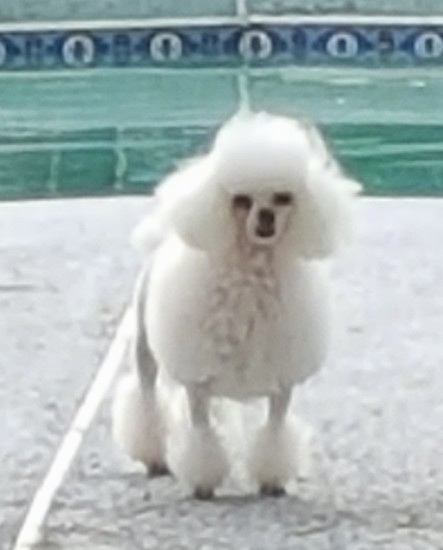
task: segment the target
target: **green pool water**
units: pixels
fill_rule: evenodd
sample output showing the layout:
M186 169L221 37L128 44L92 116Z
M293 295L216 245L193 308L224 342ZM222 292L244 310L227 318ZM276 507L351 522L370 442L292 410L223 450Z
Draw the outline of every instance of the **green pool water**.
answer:
M196 70L161 72L119 70L40 74L0 75L0 198L4 199L150 192L159 179L182 159L205 150L218 125L247 100L253 108L305 116L320 124L347 170L364 182L366 194L389 195L443 195L443 112L441 100L443 93L443 75L437 70L401 69L294 69L254 71L248 74L231 71Z

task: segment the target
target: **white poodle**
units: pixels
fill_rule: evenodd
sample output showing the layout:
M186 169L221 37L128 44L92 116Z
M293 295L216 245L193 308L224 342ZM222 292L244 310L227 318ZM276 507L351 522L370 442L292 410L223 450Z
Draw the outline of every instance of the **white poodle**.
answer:
M263 494L279 495L296 472L297 431L288 413L293 388L314 374L326 359L330 330L330 301L324 260L334 254L349 235L352 198L359 186L344 176L315 128L299 121L265 113L236 115L222 127L209 154L193 161L168 178L157 190L158 208L144 223L141 232L157 239L157 246L150 264L140 276L134 299L136 326L132 337L134 371L120 384L114 405L114 435L131 457L145 463L153 475L170 469L200 498L210 498L228 473L228 461L222 444L214 428L210 404L215 397L243 401L265 397L269 405L266 422L255 436L255 444L251 445L249 471ZM157 377L163 372L184 388L189 405L184 442L174 460L169 460L168 447L167 410L159 404Z

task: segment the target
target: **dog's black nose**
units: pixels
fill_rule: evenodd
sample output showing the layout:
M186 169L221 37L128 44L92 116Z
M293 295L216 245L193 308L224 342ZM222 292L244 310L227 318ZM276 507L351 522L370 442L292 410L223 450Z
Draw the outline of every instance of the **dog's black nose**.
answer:
M259 210L258 217L259 224L266 227L273 226L275 222L275 214L273 210L266 208L264 208Z
M259 237L265 238L269 238L275 235L275 214L273 210L268 208L263 208L258 211L258 221L257 225L256 232Z

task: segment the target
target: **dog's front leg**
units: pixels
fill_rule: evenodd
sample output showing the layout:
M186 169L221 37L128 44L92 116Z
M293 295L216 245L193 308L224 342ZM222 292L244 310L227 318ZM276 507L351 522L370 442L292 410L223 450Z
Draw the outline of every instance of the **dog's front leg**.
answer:
M212 498L215 488L221 484L228 470L228 464L225 452L211 424L210 417L210 394L207 387L203 384L194 384L186 387L190 414L190 426L185 434L185 438L175 463L175 474L185 485L191 489L195 498L206 499Z
M273 496L279 496L285 494L285 486L289 480L295 476L297 467L297 440L294 426L291 422L288 413L293 388L271 395L268 399L269 407L267 421L258 433L249 460L249 472L258 485L261 494Z

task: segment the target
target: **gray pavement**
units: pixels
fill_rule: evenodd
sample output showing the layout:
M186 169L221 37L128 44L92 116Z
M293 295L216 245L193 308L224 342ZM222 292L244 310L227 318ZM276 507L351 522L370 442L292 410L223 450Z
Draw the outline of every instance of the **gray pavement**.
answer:
M0 203L0 330L2 346L0 357L0 524L0 548L8 548L22 518L27 503L46 469L54 451L89 383L110 341L114 326L125 306L130 289L137 259L126 245L130 229L146 210L145 199L90 200L17 203Z
M443 347L440 335L443 313L443 255L439 252L443 237L443 200L362 200L357 246L337 263L334 275L344 329L329 364L302 389L297 405L298 413L313 426L315 434L312 476L293 495L273 501L226 488L220 498L206 504L186 498L171 479L148 481L140 468L130 463L113 446L109 432L109 402L105 404L52 508L43 549L231 549L432 550L443 548L443 470L440 463L443 438ZM138 260L126 246L129 230L146 207L140 199L4 205L0 206L2 327L5 337L0 372L0 408L5 422L0 453L2 459L0 508L7 513L0 535L8 542L17 526L27 502L100 359L128 296Z

